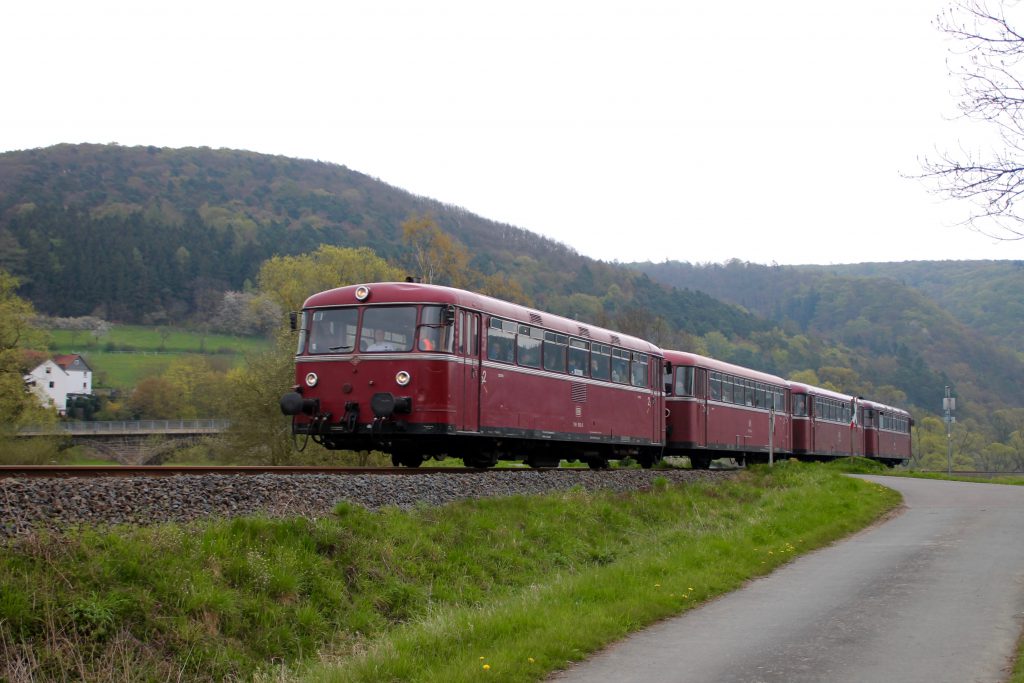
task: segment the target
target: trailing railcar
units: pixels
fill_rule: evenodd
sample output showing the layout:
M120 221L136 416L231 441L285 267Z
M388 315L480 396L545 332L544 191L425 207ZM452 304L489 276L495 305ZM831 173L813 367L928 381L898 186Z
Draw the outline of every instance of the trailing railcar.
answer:
M782 378L695 354L665 350L669 370L665 377L666 397L666 455L687 455L695 469L707 468L713 459L727 457L743 461L768 461L770 451L777 457L787 457L792 454L792 434L789 410L789 383Z
M865 455L864 432L861 417L860 398L821 388L798 383L790 383L791 392L793 424L793 451L796 458L829 459L839 457Z
M663 352L650 342L464 290L424 284L391 282L342 287L313 295L304 303L297 325L296 386L280 400L283 413L293 416L292 433L307 436L330 449L379 450L390 454L395 465L418 466L425 456L452 455L475 467L493 466L500 460L523 460L534 466L556 466L562 458L582 459L595 468L606 467L609 460L632 456L648 467L660 456L664 443L662 376Z
M863 417L864 447L864 455L890 465L896 465L908 461L911 457L911 429L914 423L913 419L907 411L871 401L861 400L860 405Z

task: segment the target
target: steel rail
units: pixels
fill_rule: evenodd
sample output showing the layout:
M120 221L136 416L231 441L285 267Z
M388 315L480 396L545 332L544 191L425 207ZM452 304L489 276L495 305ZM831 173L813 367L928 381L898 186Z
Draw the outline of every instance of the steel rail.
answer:
M489 472L561 471L591 471L584 468L489 468L485 469L454 467L413 468L399 467L326 467L304 466L168 466L90 465L74 466L52 465L2 465L0 469L0 478L47 477L51 478L70 477L88 478L118 476L156 477L186 475L257 475L261 474L292 475L309 474L354 475L362 474L385 475L458 474Z

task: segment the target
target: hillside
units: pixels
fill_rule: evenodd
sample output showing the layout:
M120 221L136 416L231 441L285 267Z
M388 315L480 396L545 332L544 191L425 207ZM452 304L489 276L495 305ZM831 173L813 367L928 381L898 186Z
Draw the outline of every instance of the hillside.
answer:
M678 262L631 264L636 269L665 284L676 287L693 287L767 318L791 331L819 336L860 351L865 357L881 359L874 372L898 378L911 365L925 364L932 376L931 382L910 386L899 380L891 382L904 389L916 404L937 412L943 383L951 384L973 413L988 412L1007 406L1023 407L1024 399L1018 388L1024 383L1024 363L1017 331L1024 321L1018 312L1023 300L1005 293L1020 287L1024 272L1016 263L983 262L864 264L857 266L765 266L735 261L726 264L698 265ZM939 291L943 282L961 282L960 294ZM1004 282L1002 293L993 295L993 282Z
M661 316L673 327L701 334L715 328L741 337L766 325L755 317L696 292L674 292L630 271L583 257L569 247L521 229L490 221L455 207L419 197L339 165L221 149L173 149L108 145L59 145L54 147L0 154L0 265L23 280L20 292L45 314L65 316L94 315L121 322L178 322L210 316L226 290L242 290L267 257L310 252L322 244L370 247L383 257L401 263L407 254L401 239L401 223L413 215L431 214L441 229L457 238L472 254L471 267L488 275L503 274L520 285L537 306L600 323L640 307L652 320Z

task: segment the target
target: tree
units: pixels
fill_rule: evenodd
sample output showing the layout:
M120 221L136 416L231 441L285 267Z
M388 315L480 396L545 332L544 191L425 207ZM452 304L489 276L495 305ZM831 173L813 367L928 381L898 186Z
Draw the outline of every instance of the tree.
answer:
M260 268L257 280L259 290L286 311L294 311L300 308L305 299L317 292L345 285L358 283L401 280L403 276L401 269L395 268L369 248L343 248L322 244L315 252L295 256L275 257L264 262Z
M24 376L30 369L31 359L38 358L39 354L33 355L32 351L46 348L46 335L31 325L36 313L31 304L16 295L19 279L0 269L0 463L37 463L49 461L56 455L56 444L48 439L16 439L17 432L25 426L47 424L56 420L56 412L43 407L38 399L25 385Z
M1024 212L1016 204L1024 188L1024 42L1024 34L1017 31L1006 16L1003 0L997 0L995 9L985 0L964 0L949 6L936 20L937 27L959 43L949 62L951 75L963 81L959 107L962 117L983 122L996 134L997 145L987 153L965 150L958 153L940 153L938 157L922 161L923 173L920 177L934 182L939 192L956 199L967 199L976 205L967 223L983 234L1002 239L1024 239Z
M412 249L410 266L416 276L426 283L446 284L456 287L465 287L468 280L469 253L463 245L446 233L442 232L433 218L426 215L419 216L413 215L402 224L403 242Z

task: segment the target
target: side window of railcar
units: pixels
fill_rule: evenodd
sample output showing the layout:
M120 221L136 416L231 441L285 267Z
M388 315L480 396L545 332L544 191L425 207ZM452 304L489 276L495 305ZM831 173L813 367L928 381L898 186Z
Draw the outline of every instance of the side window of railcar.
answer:
M631 385L639 387L648 387L648 358L647 354L632 352L631 375Z
M722 375L722 400L727 403L734 403L734 381L732 377L727 375Z
M624 349L612 348L611 371L611 377L613 382L620 383L627 383L629 376L629 359L630 353Z
M718 401L722 399L722 378L720 373L716 372L711 372L710 377L710 399Z
M743 380L744 390L744 405L753 407L754 403L754 397L755 389L751 380Z
M578 339L570 339L570 344L568 350L568 370L569 374L579 376L585 376L589 374L588 370L589 342Z
M793 412L793 416L807 416L807 396L804 394L792 394Z
M610 376L611 350L609 346L597 343L593 343L591 357L591 376L597 379L609 380Z
M354 350L358 311L354 308L340 308L313 311L310 331L309 354L336 353L348 353Z
M541 367L541 351L543 332L524 325L520 325L518 330L517 343L517 360L519 365L536 368Z
M299 329L298 342L296 351L296 355L301 354L305 351L305 347L307 339L310 313L309 311L302 311L301 316L301 321L299 324Z
M568 336L550 332L545 332L543 344L543 366L545 370L560 372L566 372L566 361L568 340Z
M676 373L675 394L679 396L694 396L694 367L679 367Z
M487 344L488 359L497 361L510 363L514 362L514 352L516 324L511 322L492 317L489 324Z

